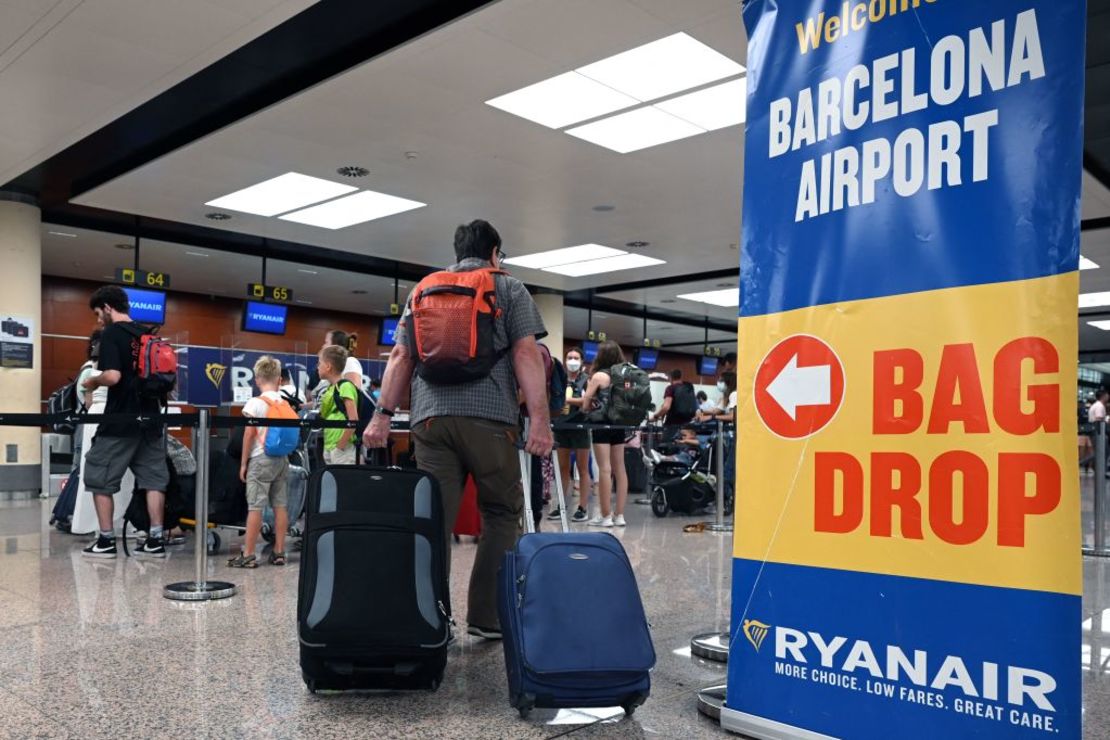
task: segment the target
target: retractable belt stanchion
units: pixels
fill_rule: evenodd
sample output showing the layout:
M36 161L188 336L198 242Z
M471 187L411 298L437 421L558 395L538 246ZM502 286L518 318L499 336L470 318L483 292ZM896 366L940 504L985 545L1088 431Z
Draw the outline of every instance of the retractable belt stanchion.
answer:
M1106 513L1107 481L1106 477L1107 469L1107 421L1096 421L1095 425L1094 464L1093 507L1093 548L1083 550L1083 554L1104 557L1110 557L1106 544Z
M640 446L641 463L643 465L644 449L654 449L656 437L657 428L649 425L641 431ZM638 505L651 505L651 481L649 476L645 488L641 497L634 499L631 503Z
M731 533L733 529L732 523L725 520L724 439L724 423L717 419L716 426L716 439L714 448L716 484L716 501L714 522L706 523L706 531L718 533ZM698 634L691 639L691 653L700 657L719 662L727 662L729 653L730 635L729 631Z
M226 598L236 595L237 589L233 583L222 581L207 581L208 550L207 545L209 482L209 410L200 408L196 439L195 455L197 460L195 526L195 581L173 583L166 586L163 593L164 597L168 599L185 601L206 601Z
M733 524L725 519L725 487L724 422L716 420L716 437L714 450L716 485L716 497L714 521L706 524L706 530L718 533L731 533L733 529Z

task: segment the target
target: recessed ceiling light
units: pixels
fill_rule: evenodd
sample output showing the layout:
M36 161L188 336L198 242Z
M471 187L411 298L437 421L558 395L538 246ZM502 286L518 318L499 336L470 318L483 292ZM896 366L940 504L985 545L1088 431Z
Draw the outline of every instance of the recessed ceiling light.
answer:
M545 271L573 277L583 276L656 265L665 264L665 261L639 254L625 254L616 256L597 259L546 268Z
M680 32L604 59L600 61L577 69L579 73L636 99L645 102L744 72L743 66L683 32Z
M318 272L314 270L299 268L298 267L298 272L306 274L316 275Z
M736 288L737 286L735 282L723 282L721 283L717 283L715 287L722 288Z
M102 279L111 280L115 280L115 276L113 275L104 275L103 274Z
M134 250L134 243L117 243L113 245L116 249L125 250Z
M738 307L740 302L739 289L735 287L725 290L710 291L679 295L678 298L689 301L705 303L718 306L727 307Z
M48 231L48 234L60 237L67 238L76 238L77 234L65 232L55 231Z
M230 220L232 217L228 214L217 212L213 212L205 214L205 218L218 221Z
M615 206L611 205L604 204L600 205L596 205L591 209L596 212L611 212L615 210Z
M306 305L312 305L312 301L297 299L295 302L299 304Z
M205 205L263 216L272 216L353 192L356 187L309 176L294 172L289 172L205 203Z
M743 78L658 103L655 107L707 130L712 131L743 123L746 117L747 78Z
M605 246L591 243L510 258L505 260L505 264L534 269L540 269L573 263L625 254L623 251Z
M337 168L337 173L344 177L353 178L361 178L366 176L369 174L369 170L365 167L354 165L350 165Z
M626 246L630 248L643 248L649 246L651 242L640 240L626 242Z
M1079 269L1082 270L1096 269L1099 268L1099 265L1090 259L1086 257L1081 255L1079 259Z
M281 216L285 220L335 230L424 207L425 203L372 191L361 192Z
M186 251L186 255L191 256L204 258L208 258L210 256L209 254L191 251Z
M570 135L623 154L705 133L706 130L654 107L649 106L566 130Z
M1078 306L1080 309L1106 306L1110 305L1110 292L1096 292L1094 293L1080 294L1078 298Z
M488 105L548 127L555 129L610 113L634 105L640 101L576 72L567 72L506 94L486 101Z
M368 291L364 289L355 289L351 291L351 293L357 295L363 295L368 293Z
M660 303L665 304L672 304L677 302L676 299L670 298L666 298L668 299L662 299L661 298Z

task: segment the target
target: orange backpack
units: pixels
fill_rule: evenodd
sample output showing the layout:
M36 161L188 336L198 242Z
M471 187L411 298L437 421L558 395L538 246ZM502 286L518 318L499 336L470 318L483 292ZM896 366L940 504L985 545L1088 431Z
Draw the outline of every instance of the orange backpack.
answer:
M416 360L416 374L430 383L446 385L469 382L486 376L503 354L494 351L494 322L502 313L496 302L495 275L507 273L491 268L483 268L471 271L459 272L442 271L431 274L422 280L413 291L407 336L410 350Z

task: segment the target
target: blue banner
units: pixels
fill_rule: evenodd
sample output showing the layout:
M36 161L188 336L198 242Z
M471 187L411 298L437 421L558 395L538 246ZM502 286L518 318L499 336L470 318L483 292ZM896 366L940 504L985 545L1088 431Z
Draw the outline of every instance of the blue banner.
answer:
M749 58L737 385L740 390L731 640L724 727L758 738L948 738L1081 737L1079 492L1075 448L1076 336L1085 26L1083 0L745 0Z
M295 385L304 393L307 388L309 377L315 372L318 358L315 354L303 355L237 349L233 350L207 347L189 347L179 349L179 400L194 406L215 406L234 403L236 388L250 388L253 396L259 392L253 382L253 368L256 361L264 355L268 355L280 361L283 366L291 369ZM369 392L369 380L383 376L385 361L359 359L363 369L363 387Z

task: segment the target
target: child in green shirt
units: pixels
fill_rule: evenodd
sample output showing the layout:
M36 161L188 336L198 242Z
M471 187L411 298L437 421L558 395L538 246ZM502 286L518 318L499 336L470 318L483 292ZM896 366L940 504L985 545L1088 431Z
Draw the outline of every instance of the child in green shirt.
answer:
M342 373L348 357L348 351L339 345L329 345L322 348L319 354L318 369L319 376L328 382L329 386L323 393L320 404L320 418L327 420L347 420L356 421L358 417L357 390L352 382L342 380ZM329 428L324 430L324 458L326 465L356 464L356 453L353 437L354 429Z

